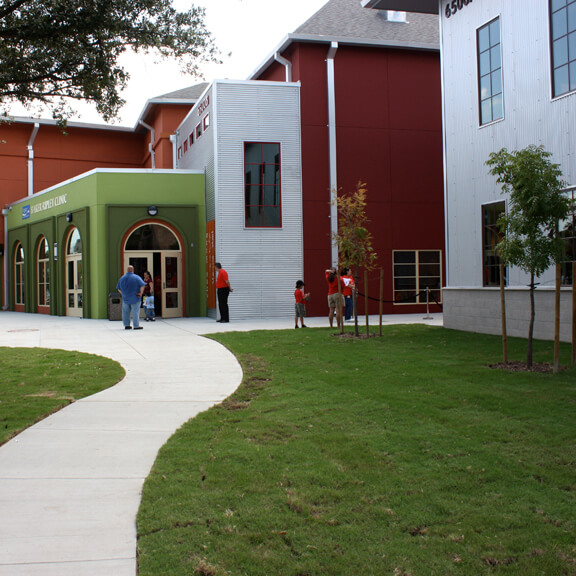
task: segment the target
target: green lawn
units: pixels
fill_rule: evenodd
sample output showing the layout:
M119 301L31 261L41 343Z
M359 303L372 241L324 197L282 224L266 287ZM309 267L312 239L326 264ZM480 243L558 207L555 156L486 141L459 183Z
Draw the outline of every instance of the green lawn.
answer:
M576 370L572 368L557 375L493 370L487 365L501 360L500 338L423 326L388 326L381 337L361 340L342 338L325 329L220 334L213 336L236 354L244 368L245 380L235 395L184 425L163 448L145 485L138 521L139 576L231 575L262 576L382 576L518 575L573 576L576 572ZM551 342L536 342L534 361L552 361ZM524 360L526 341L510 340L510 359ZM564 345L561 361L567 365L571 351Z
M115 384L125 376L124 369L115 361L99 356L77 352L37 348L16 348L0 347L0 446L21 431L72 402L100 391Z

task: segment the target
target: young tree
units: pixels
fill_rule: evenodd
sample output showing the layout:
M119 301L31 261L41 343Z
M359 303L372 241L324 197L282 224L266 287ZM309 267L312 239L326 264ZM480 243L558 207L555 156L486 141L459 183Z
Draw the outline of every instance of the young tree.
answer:
M360 267L370 271L374 268L377 256L372 246L372 236L367 227L369 221L366 216L366 202L367 188L365 183L359 182L352 193L335 193L335 198L338 214L338 232L333 235L339 250L340 265L351 268L354 274L354 280L356 287L358 284ZM357 292L355 288L353 295L355 326L355 335L358 336L357 299Z
M535 305L534 292L536 285L535 280L554 263L560 262L565 245L559 234L559 222L567 217L570 210L570 201L562 191L565 186L559 166L550 161L551 153L544 150L543 146L532 145L522 150L509 152L504 148L497 152L491 153L486 164L491 167L490 172L502 186L502 193L509 195L507 213L500 218L499 225L504 235L497 247L498 253L506 263L520 268L530 276L530 318L528 338L527 362L528 368L533 366L533 337L535 314Z
M130 74L118 64L118 58L127 50L153 54L160 58L174 57L179 60L184 70L195 76L199 75L198 65L202 61L217 61L217 51L204 24L204 9L192 6L187 12L178 12L172 5L172 0L3 0L0 5L0 100L6 114L11 102L19 102L27 106L36 103L47 105L52 111L53 116L63 121L73 113L70 103L76 100L92 101L105 121L115 118L124 102L120 96Z

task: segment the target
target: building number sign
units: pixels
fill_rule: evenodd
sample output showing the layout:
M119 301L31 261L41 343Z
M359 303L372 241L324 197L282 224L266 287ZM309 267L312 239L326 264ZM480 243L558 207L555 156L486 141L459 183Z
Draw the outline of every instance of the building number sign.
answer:
M473 0L453 0L446 4L445 13L446 17L449 18L454 15L465 6L472 3Z

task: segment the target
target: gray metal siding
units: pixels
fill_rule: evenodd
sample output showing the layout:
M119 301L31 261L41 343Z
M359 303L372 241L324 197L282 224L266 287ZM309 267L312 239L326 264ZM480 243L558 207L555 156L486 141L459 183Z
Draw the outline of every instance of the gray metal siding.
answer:
M215 86L217 171L216 202L216 257L228 271L234 292L229 299L231 319L251 317L292 317L294 313L294 289L296 280L301 279L303 268L300 116L299 85L267 82L248 82L238 83L218 81ZM244 225L244 147L245 141L280 143L281 173L282 228L272 229L247 229Z
M564 178L569 184L576 184L576 167L573 133L576 114L576 93L554 100L551 96L551 81L548 0L481 0L467 5L449 20L442 14L443 77L445 116L446 209L448 282L451 287L482 286L482 204L504 199L485 165L490 153L505 147L512 151L532 144L543 144L563 170ZM476 40L476 29L500 16L504 102L504 118L489 125L479 127ZM510 272L510 285L522 285L527 283L526 275L516 268ZM552 269L543 276L541 284L550 284L554 278Z

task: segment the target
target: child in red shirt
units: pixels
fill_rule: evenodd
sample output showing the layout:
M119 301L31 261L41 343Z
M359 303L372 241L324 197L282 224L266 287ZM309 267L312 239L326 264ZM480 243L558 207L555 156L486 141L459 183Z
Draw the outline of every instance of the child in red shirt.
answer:
M304 323L304 319L306 315L305 301L309 299L310 293L304 293L303 286L304 288L305 284L302 280L298 280L296 284L296 288L294 293L295 299L295 329L299 328L298 323L298 319L300 318L301 325L302 329L307 327Z

